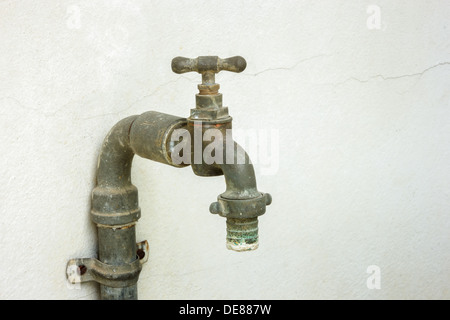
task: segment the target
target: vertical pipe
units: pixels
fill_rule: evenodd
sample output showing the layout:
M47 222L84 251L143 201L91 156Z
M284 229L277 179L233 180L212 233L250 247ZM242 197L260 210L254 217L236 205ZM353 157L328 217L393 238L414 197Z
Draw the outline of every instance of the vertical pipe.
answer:
M137 259L136 252L136 239L135 224L120 228L116 228L108 226L98 226L99 250L99 260L109 265L118 266L126 263L130 263ZM101 300L137 300L137 285L121 288L116 288L100 285Z
M101 262L113 266L117 266L133 262L136 258L136 248L135 223L140 216L140 211L137 196L137 189L131 184L131 166L134 154L129 144L129 129L138 116L131 116L120 121L110 130L103 143L98 162L96 181L97 183L92 195L92 207L91 212L93 221L97 224L98 240L98 257ZM123 288L115 288L104 285L100 285L101 300L115 300L122 299L137 300L137 285Z

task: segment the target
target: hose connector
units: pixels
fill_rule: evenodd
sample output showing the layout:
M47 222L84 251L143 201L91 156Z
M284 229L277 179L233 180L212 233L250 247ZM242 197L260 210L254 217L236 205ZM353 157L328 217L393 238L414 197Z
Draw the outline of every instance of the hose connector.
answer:
M227 218L226 224L227 226L226 245L227 249L240 252L243 251L247 251L256 250L259 244L258 237L258 218L246 218L242 219L234 218Z
M272 199L269 193L260 193L259 197L248 199L227 199L220 194L217 202L212 203L210 207L210 212L227 218L226 223L227 228L226 241L226 247L231 250L240 252L245 251L249 251L257 249L259 244L258 235L258 217L266 212L266 206L271 204Z

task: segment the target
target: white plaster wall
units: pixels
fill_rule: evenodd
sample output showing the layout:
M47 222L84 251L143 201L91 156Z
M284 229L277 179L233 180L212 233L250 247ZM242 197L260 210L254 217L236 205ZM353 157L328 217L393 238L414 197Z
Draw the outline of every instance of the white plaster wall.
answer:
M68 286L64 277L67 259L96 256L96 230L89 218L90 198L99 148L108 130L123 117L154 110L187 117L200 77L196 74L175 75L169 65L174 56L218 55L222 57L242 55L249 65L243 74L220 73L217 78L234 121L234 128L275 130L278 134L278 171L265 175L261 164L255 164L259 190L272 193L273 203L260 221L260 248L254 252L238 253L225 250L225 219L209 214L208 207L225 188L223 177L199 178L189 168L177 169L137 158L134 163L133 182L139 188L142 216L137 227L138 241L148 239L152 253L139 278L139 298L143 299L449 299L450 267L449 217L450 197L450 3L446 1L185 1L49 1L4 0L0 2L0 215L0 299L98 299L97 285L84 283L79 289ZM381 268L381 289L369 289L366 283L370 264ZM372 8L380 9L379 21Z

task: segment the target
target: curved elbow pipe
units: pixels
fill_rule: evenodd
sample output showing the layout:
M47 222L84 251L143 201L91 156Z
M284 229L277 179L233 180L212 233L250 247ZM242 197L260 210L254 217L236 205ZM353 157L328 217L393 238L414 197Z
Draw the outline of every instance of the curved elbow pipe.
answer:
M133 123L138 117L137 115L126 118L120 121L112 128L104 139L98 159L97 167L96 184L97 187L108 188L119 188L131 185L131 164L135 153L134 152L130 145L129 133Z
M92 200L91 217L94 222L101 225L125 225L137 221L140 217L140 209L138 203L138 193L137 189L131 182L131 171L132 161L135 153L130 143L129 134L132 124L139 116L131 116L120 121L111 129L105 138L98 159L96 181L96 185L92 193Z
M237 143L233 140L233 155L229 155L225 154L226 161L222 164L218 164L225 178L226 186L226 191L221 196L228 199L249 199L258 197L260 194L257 189L256 179L254 169L249 157L245 150Z
M102 299L137 299L137 288L136 284L140 269L140 264L135 262L140 259L137 255L137 250L135 224L140 217L141 212L138 201L138 191L131 181L131 166L135 154L156 161L175 166L170 160L170 143L168 139L172 130L185 124L185 119L156 112L148 112L138 116L131 116L120 121L111 129L104 140L98 160L96 180L96 185L92 193L91 219L97 224L98 236L98 258L101 263L110 266L117 266L118 270L131 265L136 267L128 274L134 279L127 279L128 286L121 285L117 287L111 279L100 286L100 290Z
M96 182L92 195L92 216L95 223L105 225L124 225L137 221L140 216L140 210L138 204L138 191L131 181L131 173L132 161L135 154L151 160L178 167L185 166L172 164L170 153L170 133L175 129L181 127L185 124L185 119L179 117L151 111L138 116L131 116L120 121L112 128L104 140L98 160Z

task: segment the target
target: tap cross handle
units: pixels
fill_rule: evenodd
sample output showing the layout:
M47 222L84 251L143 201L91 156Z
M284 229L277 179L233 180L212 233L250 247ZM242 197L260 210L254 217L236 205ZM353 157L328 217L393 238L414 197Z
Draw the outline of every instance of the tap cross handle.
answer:
M171 64L173 72L180 74L188 72L197 72L202 74L202 82L207 85L214 84L215 73L222 71L241 72L245 70L246 66L246 62L244 58L239 56L229 57L231 58L222 59L216 56L200 56L193 59L182 57L177 57L173 59Z

